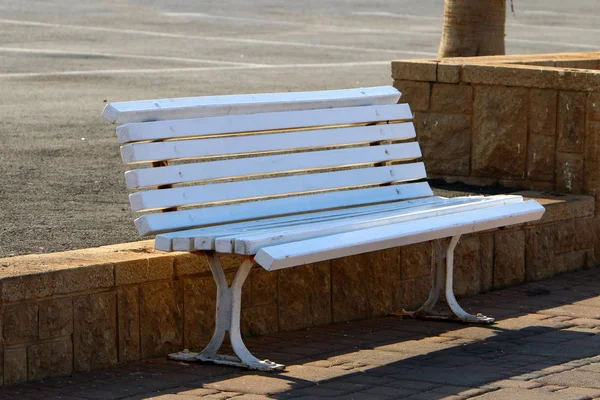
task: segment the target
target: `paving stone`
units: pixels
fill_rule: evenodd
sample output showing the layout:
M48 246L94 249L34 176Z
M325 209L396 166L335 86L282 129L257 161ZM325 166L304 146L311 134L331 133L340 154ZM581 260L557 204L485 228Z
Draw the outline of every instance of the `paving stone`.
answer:
M560 373L549 375L535 380L546 385L547 385L574 386L578 387L600 389L600 373L596 372L593 372L581 369L577 369L575 370L567 371Z
M502 380L490 383L490 386L495 386L499 388L527 389L540 388L544 384L530 381L507 379L506 380Z
M541 389L526 389L504 388L497 391L489 392L477 397L478 400L504 400L508 399L531 400L581 400L585 397L574 393L565 393L564 391L552 392L545 391Z
M227 391L243 393L260 394L264 395L269 394L274 394L304 387L310 385L310 383L303 383L298 381L292 380L280 375L244 375L241 376L205 384L204 387L221 391Z

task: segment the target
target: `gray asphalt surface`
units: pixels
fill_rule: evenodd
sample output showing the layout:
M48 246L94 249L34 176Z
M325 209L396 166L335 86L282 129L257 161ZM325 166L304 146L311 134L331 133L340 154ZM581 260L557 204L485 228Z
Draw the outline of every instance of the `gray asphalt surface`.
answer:
M390 60L395 59L434 57L436 53L442 24L443 0L335 0L303 1L280 0L264 1L223 0L216 2L173 0L36 0L18 1L0 0L0 189L0 256L56 251L138 240L127 198L114 128L99 116L106 102L154 98L243 93L318 90L390 84ZM516 14L508 13L507 50L508 54L577 51L598 51L600 47L600 3L595 0L515 0Z

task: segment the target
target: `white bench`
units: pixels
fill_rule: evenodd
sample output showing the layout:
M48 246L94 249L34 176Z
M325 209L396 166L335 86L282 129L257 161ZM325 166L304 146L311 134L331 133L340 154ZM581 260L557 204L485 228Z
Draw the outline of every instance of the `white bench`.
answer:
M393 87L371 88L315 92L222 96L111 103L104 109L103 116L116 125L124 163L142 167L125 172L128 189L146 189L130 194L131 206L135 212L151 211L136 219L135 223L141 235L156 235L155 248L165 251L206 252L218 289L216 328L212 340L201 353L181 352L170 356L176 359L209 361L261 370L281 370L283 365L256 359L243 344L240 331L241 287L255 263L269 271L451 236L446 265L435 272L430 297L415 315L432 316L435 303L445 285L445 296L456 318L466 322L492 323L492 318L467 314L457 303L453 293L453 254L460 235L540 219L545 209L534 201L525 201L519 196L443 198L434 196L428 184L408 104L397 104L401 94ZM220 253L240 253L244 258L230 288L219 260ZM227 330L237 358L217 354Z

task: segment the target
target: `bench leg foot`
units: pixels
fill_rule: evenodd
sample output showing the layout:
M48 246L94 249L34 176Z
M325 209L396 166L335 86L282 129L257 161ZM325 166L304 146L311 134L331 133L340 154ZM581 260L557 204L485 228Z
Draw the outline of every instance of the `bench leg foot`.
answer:
M284 365L267 360L260 360L252 355L243 342L240 329L241 301L241 289L252 268L253 260L245 259L238 269L230 288L227 282L226 277L217 254L212 253L207 255L210 267L217 286L216 326L215 331L208 345L199 354L186 350L168 355L170 359L181 361L193 361L212 362L218 364L229 365L263 371L270 372L280 371L284 369ZM232 347L236 356L221 355L217 353L223 342L228 330Z
M473 315L466 312L458 303L455 297L453 289L454 259L454 251L460 239L460 235L453 236L447 249L445 267L435 259L434 262L437 266L434 273L431 291L428 298L421 308L413 312L405 312L402 314L418 318L440 320L455 320L468 323L487 324L493 323L495 319L481 314ZM445 294L446 300L453 314L449 316L435 313L433 309L437 302L444 285L445 287Z

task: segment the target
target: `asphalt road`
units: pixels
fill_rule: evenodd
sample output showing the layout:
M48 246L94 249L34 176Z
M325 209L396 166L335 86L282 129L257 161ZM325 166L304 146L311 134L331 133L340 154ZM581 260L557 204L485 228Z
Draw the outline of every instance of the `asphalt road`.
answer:
M106 102L141 99L239 93L317 90L390 84L390 60L435 56L441 34L443 0L350 0L264 1L223 0L216 2L175 0L36 0L18 1L0 0L0 256L56 251L138 240L128 203L114 128L99 116ZM508 14L507 52L512 54L575 51L597 51L600 47L600 3L595 0L515 0L516 11Z

